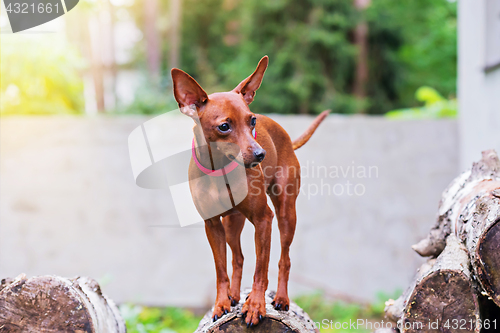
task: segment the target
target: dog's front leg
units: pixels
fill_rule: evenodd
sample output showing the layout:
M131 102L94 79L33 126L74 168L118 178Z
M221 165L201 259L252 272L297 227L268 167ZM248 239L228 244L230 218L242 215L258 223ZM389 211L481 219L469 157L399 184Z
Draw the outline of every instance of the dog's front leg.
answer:
M258 324L259 322L266 313L265 304L265 292L268 286L268 270L270 254L271 233L273 214L272 210L264 203L265 209L255 209L262 212L254 215L248 218L253 223L255 227L256 264L256 268L254 276L254 281L251 292L242 309L242 313L246 316L245 321L249 327Z
M230 311L231 303L229 296L229 279L227 274L226 251L226 240L224 228L219 217L205 220L205 229L207 237L213 253L216 268L217 290L217 294L212 318L215 321L223 315Z

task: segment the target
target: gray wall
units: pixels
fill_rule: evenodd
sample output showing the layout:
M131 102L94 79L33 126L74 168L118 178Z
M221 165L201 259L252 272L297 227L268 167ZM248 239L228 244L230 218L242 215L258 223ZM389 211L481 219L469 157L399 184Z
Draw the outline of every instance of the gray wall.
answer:
M460 120L460 156L462 168L468 167L473 161L477 160L480 152L489 149L495 149L500 153L500 51L500 2L495 0L460 0L458 4L459 13L458 22L459 36L458 61L458 89ZM497 65L496 69L486 70L487 66Z
M201 224L186 229L178 227L172 200L167 190L147 190L136 186L131 172L127 143L129 132L148 119L144 117L102 117L90 118L64 117L1 118L0 277L15 276L23 271L29 275L54 274L65 276L86 275L104 282L104 291L118 302L131 301L155 305L208 306L215 298L215 273L211 252ZM329 116L307 145L296 152L303 166L337 168L356 167L356 174L322 177L303 177L303 192L298 201L298 228L292 250L291 294L296 295L323 288L329 292L370 300L380 291L392 292L407 285L416 268L423 260L409 248L424 236L434 220L441 192L458 173L457 123L453 120L425 121L391 121L381 118ZM251 286L255 259L252 225L247 223L242 237L245 261L243 286ZM295 139L308 125L312 118L273 116ZM277 228L274 224L269 288L276 288L279 243ZM326 191L328 186L337 193L314 194L316 183ZM180 116L177 120L184 124L191 120ZM355 184L360 195L353 194ZM372 174L359 174L363 169Z

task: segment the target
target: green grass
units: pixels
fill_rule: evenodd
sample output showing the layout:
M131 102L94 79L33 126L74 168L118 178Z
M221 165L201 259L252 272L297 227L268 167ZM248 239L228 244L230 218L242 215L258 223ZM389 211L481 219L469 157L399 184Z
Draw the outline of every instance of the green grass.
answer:
M372 322L372 328L375 323L380 323L384 318L385 301L391 298L397 298L401 292L397 291L391 294L381 292L377 294L376 301L370 304L363 304L351 303L335 300L329 300L320 292L314 294L297 297L294 301L307 313L320 329L321 332L333 332L338 333L357 332L361 333L374 331L374 329L364 329L371 326L366 322ZM351 323L358 323L357 320L364 320L359 326L355 325L351 326Z
M335 324L355 322L359 319L374 322L380 322L383 318L384 302L390 298L395 298L401 293L398 291L392 294L379 293L375 302L371 304L359 304L328 300L322 293L318 292L313 294L301 296L293 300L308 314L314 322L321 323L320 332L333 332L338 333L357 332L362 333L374 331L369 329L355 329L351 328L343 329L336 329ZM198 326L202 316L198 316L186 309L171 307L162 308L141 306L129 304L124 304L120 306L120 311L123 317L126 322L128 333L193 333Z
M124 304L120 306L120 311L126 323L128 333L193 333L198 326L198 324L202 317L194 315L191 311L185 309L172 307L161 308L153 307L146 307L128 304Z

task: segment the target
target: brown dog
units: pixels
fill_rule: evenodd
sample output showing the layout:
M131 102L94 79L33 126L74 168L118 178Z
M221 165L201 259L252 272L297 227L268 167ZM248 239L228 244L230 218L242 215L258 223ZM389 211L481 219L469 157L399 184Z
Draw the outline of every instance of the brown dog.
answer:
M208 95L193 78L181 70L172 69L174 95L182 112L195 120L194 132L196 142L223 143L228 145L212 146L208 145L195 150L193 142L193 150L196 161L191 160L189 168L189 180L204 177L204 170L213 170L235 162L245 167L241 185L248 189L248 194L235 207L228 207L224 213L205 219L205 228L215 261L217 280L217 293L213 315L214 321L230 311L231 305L236 305L240 299L240 286L242 274L243 258L240 245L240 237L246 218L255 226L256 266L252 290L242 309L248 327L257 324L266 313L265 304L265 292L268 286L268 268L270 253L271 225L274 215L267 203L266 192L270 197L276 211L281 242L281 252L277 292L273 302L274 308L287 311L290 303L287 289L290 267L289 249L293 239L296 225L296 210L295 205L300 186L300 166L294 151L307 142L318 126L328 114L327 110L317 117L304 134L292 142L285 130L278 124L266 116L255 114L247 107L254 99L256 90L260 87L269 60L266 55L260 61L254 73L244 80L232 91ZM235 187L221 189L210 182L216 182L215 177L208 179L203 186L191 186L191 193L197 208L201 215L215 205L220 205L218 197L233 192ZM231 283L228 278L226 264L226 242L231 247L233 271Z

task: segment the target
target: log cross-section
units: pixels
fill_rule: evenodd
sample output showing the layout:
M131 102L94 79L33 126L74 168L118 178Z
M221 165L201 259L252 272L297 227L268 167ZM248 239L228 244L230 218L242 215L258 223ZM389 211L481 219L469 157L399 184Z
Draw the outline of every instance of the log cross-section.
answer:
M3 279L0 288L0 332L19 333L52 333L61 332L84 333L126 333L125 324L113 302L103 294L97 282L91 279L83 277L71 279L54 276L40 276L27 279L26 275L22 274L14 279Z
M456 324L457 328L451 332L480 332L479 322L480 318L478 295L477 287L471 276L470 264L466 248L453 234L447 238L446 247L436 260L432 260L422 266L413 282L403 295L397 301L389 302L385 312L390 319L396 321L402 332L446 332L446 326L452 327Z

